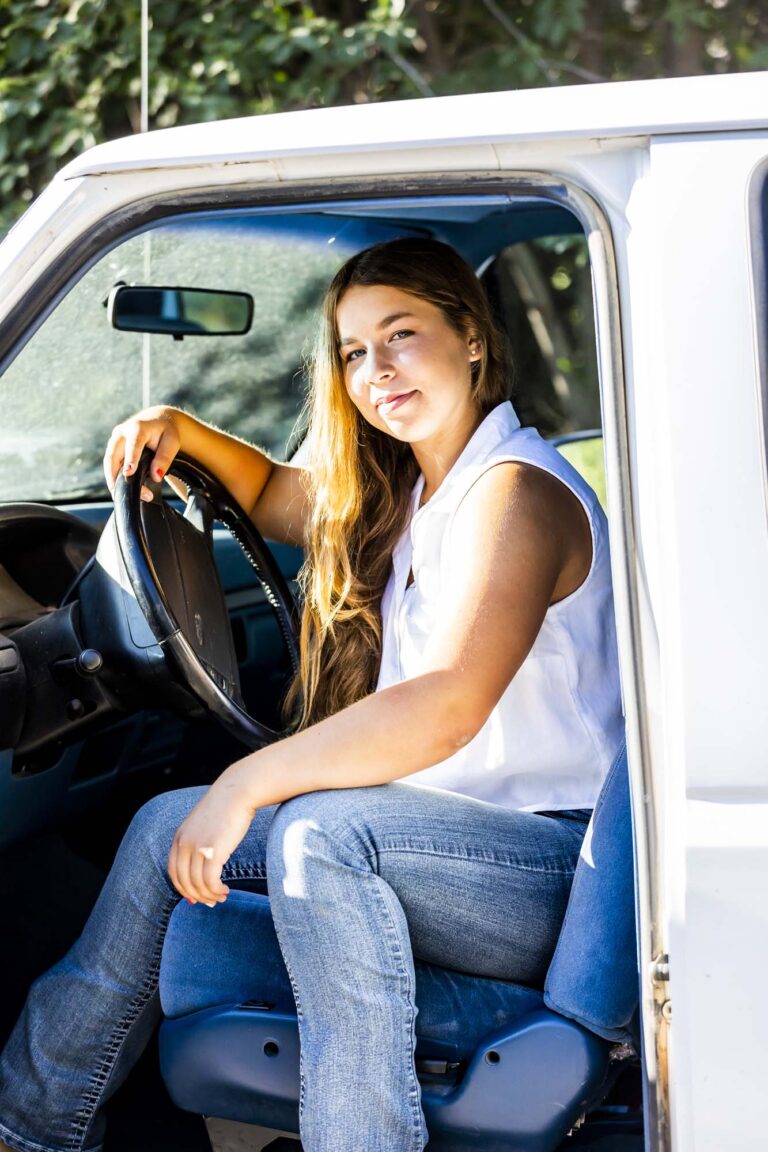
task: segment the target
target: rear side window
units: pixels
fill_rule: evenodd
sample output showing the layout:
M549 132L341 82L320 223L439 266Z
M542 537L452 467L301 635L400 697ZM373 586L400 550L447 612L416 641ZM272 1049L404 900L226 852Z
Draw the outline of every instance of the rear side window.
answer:
M586 240L582 232L573 233L528 240L505 247L487 269L484 278L498 318L508 337L514 374L513 400L523 425L535 426L542 435L551 439L590 484L606 508L605 480L597 358L590 268Z

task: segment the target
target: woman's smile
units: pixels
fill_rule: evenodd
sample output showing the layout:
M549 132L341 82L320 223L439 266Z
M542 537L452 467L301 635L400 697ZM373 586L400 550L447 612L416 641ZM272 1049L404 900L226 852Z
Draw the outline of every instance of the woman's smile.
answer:
M391 393L375 402L375 406L377 411L380 415L387 416L399 409L405 404L418 395L418 390L414 390L397 393Z

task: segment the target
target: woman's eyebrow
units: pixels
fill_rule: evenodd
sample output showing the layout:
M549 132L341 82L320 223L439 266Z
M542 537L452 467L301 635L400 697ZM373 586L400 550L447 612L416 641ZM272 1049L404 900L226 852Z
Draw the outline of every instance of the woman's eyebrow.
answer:
M377 329L381 330L384 329L393 323L407 317L413 317L414 314L407 312L397 312L384 317L377 325ZM353 336L345 336L339 342L338 347L341 348L347 344L357 342L357 338Z

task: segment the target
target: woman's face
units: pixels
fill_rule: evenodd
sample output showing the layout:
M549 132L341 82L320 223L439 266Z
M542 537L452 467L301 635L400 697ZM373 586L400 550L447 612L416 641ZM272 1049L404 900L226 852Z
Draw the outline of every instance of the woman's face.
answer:
M441 309L396 287L377 286L355 286L347 290L337 305L339 350L348 394L364 418L375 427L409 444L430 443L467 432L467 439L477 423L477 407L471 396L471 365L480 357L480 343L475 336L460 336L449 323Z

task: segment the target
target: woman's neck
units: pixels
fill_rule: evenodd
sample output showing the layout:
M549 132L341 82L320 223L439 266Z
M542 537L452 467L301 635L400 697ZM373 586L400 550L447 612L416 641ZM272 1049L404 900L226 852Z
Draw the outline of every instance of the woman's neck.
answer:
M473 409L470 419L440 437L438 442L411 444L412 450L425 480L420 500L420 506L426 503L435 493L458 459L484 417L482 412Z

